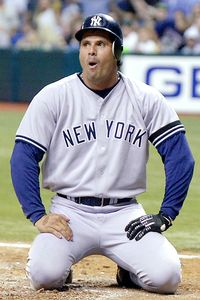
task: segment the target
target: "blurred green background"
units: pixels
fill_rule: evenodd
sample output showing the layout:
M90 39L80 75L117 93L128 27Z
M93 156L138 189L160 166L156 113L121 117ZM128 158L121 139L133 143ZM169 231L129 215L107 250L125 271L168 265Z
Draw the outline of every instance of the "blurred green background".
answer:
M25 242L30 243L33 239L37 232L33 225L24 217L19 203L16 197L12 184L10 174L10 158L14 144L15 134L24 112L6 111L0 111L0 242ZM199 224L200 202L199 196L200 192L199 180L200 176L200 157L199 153L200 144L199 140L200 120L200 116L180 116L181 120L184 124L187 132L187 138L189 142L196 162L194 175L187 198L181 211L174 224L165 234L168 239L172 242L179 251L189 251L200 252L200 228ZM141 202L148 213L156 213L159 209L164 193L164 186L165 182L163 166L160 157L152 146L150 148L150 156L148 166L147 192L138 197L138 201ZM48 211L50 201L51 192L47 191L41 189L43 201Z

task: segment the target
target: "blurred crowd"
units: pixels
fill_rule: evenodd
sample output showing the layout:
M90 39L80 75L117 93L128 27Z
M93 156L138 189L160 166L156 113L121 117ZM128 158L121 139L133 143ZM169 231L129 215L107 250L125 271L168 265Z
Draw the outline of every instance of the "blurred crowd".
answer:
M59 49L75 49L79 47L78 43L74 38L74 34L80 27L85 16L101 12L112 15L121 25L124 37L124 52L130 52L150 54L156 54L160 53L167 54L173 53L194 54L200 54L200 0L113 0L0 0L0 48L35 49L42 49L46 50Z

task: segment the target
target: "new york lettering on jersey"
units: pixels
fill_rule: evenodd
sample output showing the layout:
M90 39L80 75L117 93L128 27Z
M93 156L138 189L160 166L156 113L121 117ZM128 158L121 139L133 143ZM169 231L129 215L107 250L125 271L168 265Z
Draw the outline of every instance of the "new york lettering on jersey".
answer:
M143 138L147 131L141 128L137 128L132 124L129 123L127 124L121 121L109 120L105 120L104 125L102 129L105 134L105 138L110 139L116 139L126 141L129 143L138 147L141 147ZM63 136L67 147L75 146L82 143L91 142L97 139L98 137L96 126L96 122L92 121L93 122L78 125L74 126L63 131Z

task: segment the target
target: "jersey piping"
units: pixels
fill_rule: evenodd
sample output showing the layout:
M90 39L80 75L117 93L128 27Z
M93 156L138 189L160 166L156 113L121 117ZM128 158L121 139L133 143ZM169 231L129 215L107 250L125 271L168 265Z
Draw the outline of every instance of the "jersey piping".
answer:
M165 140L174 134L181 131L185 132L185 129L183 125L180 121L181 120L177 120L161 128L150 136L149 139L150 142L156 147Z
M35 141L30 138L26 137L22 135L16 135L16 141L19 140L27 142L35 146L45 152L47 151L47 148L46 148L39 143Z

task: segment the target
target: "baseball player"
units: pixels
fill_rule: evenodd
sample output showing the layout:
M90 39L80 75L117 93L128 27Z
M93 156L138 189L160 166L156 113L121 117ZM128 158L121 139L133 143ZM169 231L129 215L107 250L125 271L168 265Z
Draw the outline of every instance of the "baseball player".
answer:
M34 97L27 110L16 133L16 140L11 160L11 169L13 184L24 214L35 225L39 232L32 245L28 255L27 274L34 289L49 289L62 288L66 282L70 282L72 266L85 257L94 254L105 255L117 264L117 281L120 286L142 288L147 291L159 293L175 293L181 278L181 266L176 250L162 233L170 227L183 205L193 173L194 161L185 136L185 129L175 112L160 93L153 88L126 76L119 72L123 47L123 39L120 27L112 17L102 14L97 14L86 18L81 28L75 36L80 43L80 62L83 72L74 74L46 86ZM165 194L159 211L148 215L137 201L136 196L146 191L146 169L149 141L155 146L163 161L166 178ZM49 212L46 212L40 194L39 173L42 160L43 187L54 192Z

